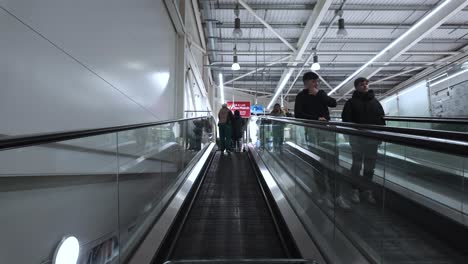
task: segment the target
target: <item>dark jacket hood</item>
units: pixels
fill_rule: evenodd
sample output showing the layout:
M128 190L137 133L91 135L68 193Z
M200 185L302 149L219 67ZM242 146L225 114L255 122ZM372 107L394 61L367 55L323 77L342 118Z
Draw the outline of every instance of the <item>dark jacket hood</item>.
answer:
M371 100L375 98L375 95L373 90L368 90L368 92L364 93L360 92L356 90L353 93L352 98L358 98L362 100L367 100L365 101Z

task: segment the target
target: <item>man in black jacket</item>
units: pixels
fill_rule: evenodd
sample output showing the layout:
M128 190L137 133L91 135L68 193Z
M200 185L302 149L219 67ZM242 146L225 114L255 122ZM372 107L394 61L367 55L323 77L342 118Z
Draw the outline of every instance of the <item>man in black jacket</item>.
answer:
M319 202L324 202L328 207L333 207L334 203L331 200L331 193L334 193L335 201L338 206L344 209L350 209L349 205L344 199L341 194L341 181L334 178L332 166L337 160L337 156L335 148L336 144L335 134L325 130L305 128L306 141L308 142L308 146L313 145L310 149L314 153L328 161L332 165L324 170L322 177L314 176L321 196ZM308 72L303 75L304 88L296 97L294 112L296 118L325 121L331 120L328 107L336 107L337 103L335 99L327 95L323 90L319 90L319 76L313 72Z
M331 119L330 118L328 107L336 107L337 103L336 100L328 96L323 90L319 90L318 85L318 75L312 72L306 72L303 76L304 89L296 96L294 112L296 118L327 121Z
M372 182L377 156L378 147L380 142L367 139L357 136L350 136L349 139L352 151L352 161L351 174L359 184L353 184L353 191L351 199L353 202L360 203L360 190L359 186L366 188L365 193L369 202L375 204L376 202L371 190ZM385 114L382 106L379 101L375 98L374 92L368 88L369 81L363 77L358 77L354 83L355 90L351 98L346 102L342 112L342 121L362 124L385 125L385 121L383 118ZM364 161L363 182L360 177L360 172Z

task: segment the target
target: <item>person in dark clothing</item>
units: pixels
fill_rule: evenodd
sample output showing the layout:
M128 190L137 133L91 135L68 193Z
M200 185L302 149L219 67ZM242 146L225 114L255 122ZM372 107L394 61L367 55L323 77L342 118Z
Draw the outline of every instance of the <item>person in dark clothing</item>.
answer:
M360 203L360 195L361 191L359 185L367 189L364 193L370 203L375 204L376 202L372 194L371 188L377 156L378 147L381 142L365 139L358 136L350 136L349 141L352 151L352 162L351 173L357 184L353 184L353 191L351 200L356 203ZM374 92L368 88L369 81L363 77L358 77L354 83L355 90L351 98L346 102L342 112L342 121L362 124L385 125L384 115L385 115L383 108L379 101L375 97ZM362 166L364 162L363 178L360 178L360 173Z
M232 120L232 138L234 146L236 152L238 152L242 151L242 141L245 123L240 114L239 110L235 110L233 119Z
M312 128L306 128L305 135L308 146L312 145L310 150L333 165L325 166L321 177L315 176L315 178L320 196L319 202L325 202L327 206L334 207L334 202L331 201L330 194L334 194L335 201L338 206L344 209L350 209L349 205L343 198L341 189L342 185L340 180L336 179L333 170L334 165L337 161L337 157L335 148L336 144L336 139L334 134L323 130ZM319 76L313 72L308 72L303 75L304 88L296 97L295 106L294 110L295 118L314 120L326 121L330 120L330 116L328 107L336 107L337 103L335 99L327 95L323 90L319 90Z
M232 123L233 115L231 111L227 106L227 104L223 104L218 114L219 122L218 121L220 139L219 144L220 142L220 151L224 153L225 149L228 154L231 150L231 135L232 129L231 125Z
M321 120L323 121L330 120L330 116L329 112L328 107L336 107L337 105L336 100L326 94L323 90L319 90L318 86L319 84L318 79L318 75L312 72L306 72L303 77L304 88L296 97L294 110L295 118L307 119L314 120Z
M278 122L274 122L273 121L272 126L273 146L274 150L282 151L282 148L284 136L284 123ZM271 116L278 117L285 117L285 113L282 110L280 104L276 103L273 108L273 109L270 114Z

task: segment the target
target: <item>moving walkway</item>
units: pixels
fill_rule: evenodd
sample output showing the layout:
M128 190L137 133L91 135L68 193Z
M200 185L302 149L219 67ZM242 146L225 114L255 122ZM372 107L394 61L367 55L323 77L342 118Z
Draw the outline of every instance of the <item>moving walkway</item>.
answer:
M468 255L466 246L468 237L466 168L467 144L462 133L432 132L414 129L386 130L382 128L348 126L341 124L309 122L284 118L263 118L250 123L248 152L223 155L215 149L216 128L213 118L196 118L83 131L3 138L0 142L1 219L2 229L0 263L51 263L64 236L75 236L79 242L79 263L390 263L419 263L423 262L464 263ZM352 151L349 141L350 135L378 143L377 165L372 181L366 185L371 187L377 203L370 203L362 196L360 204L350 203L352 208L344 209L337 205L336 198L340 195L349 201L352 184L360 185L361 180L350 174Z

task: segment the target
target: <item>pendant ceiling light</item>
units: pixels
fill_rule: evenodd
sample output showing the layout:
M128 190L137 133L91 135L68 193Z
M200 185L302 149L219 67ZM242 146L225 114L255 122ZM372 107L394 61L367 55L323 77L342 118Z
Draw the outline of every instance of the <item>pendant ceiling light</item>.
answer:
M238 62L237 51L237 50L235 45L234 50L233 63L231 69L234 71L238 71L240 68L240 66Z
M313 63L311 67L312 72L313 71L317 71L320 70L321 67L319 63L318 62L318 56L315 54L313 57Z
M338 9L337 14L340 18L338 20L338 26L337 37L341 37L339 38L346 37L348 35L347 30L345 28L345 22L343 18L342 19L343 13L343 11Z
M236 16L234 23L235 27L233 31L233 37L237 39L242 37L243 33L241 29L241 22L239 16L239 9L237 4L236 7L234 10L234 12Z

